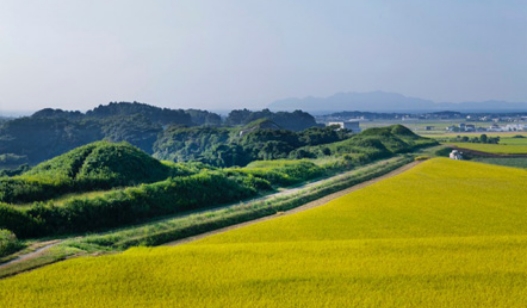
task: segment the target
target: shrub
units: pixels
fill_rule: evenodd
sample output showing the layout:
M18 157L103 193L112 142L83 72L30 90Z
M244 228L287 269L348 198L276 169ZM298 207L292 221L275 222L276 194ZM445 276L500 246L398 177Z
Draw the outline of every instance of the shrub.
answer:
M5 229L0 229L0 257L3 257L12 253L23 247L23 246L18 240L15 234L9 230Z
M415 161L422 161L426 160L430 158L429 156L417 156L416 158L415 156Z

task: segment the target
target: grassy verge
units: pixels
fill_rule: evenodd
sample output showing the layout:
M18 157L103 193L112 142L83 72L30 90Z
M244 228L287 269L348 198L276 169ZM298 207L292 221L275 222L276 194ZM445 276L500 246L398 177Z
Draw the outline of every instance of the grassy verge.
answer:
M87 252L76 248L63 245L52 247L45 251L41 253L37 256L20 262L13 263L8 266L0 268L0 278L8 277L46 265L50 264L67 259L69 257L77 255L83 255L87 254Z
M412 161L413 156L403 156L380 162L352 171L347 172L340 176L321 181L317 184L301 190L293 194L279 196L231 206L178 218L164 220L139 227L129 228L100 235L92 235L77 239L66 241L64 245L81 249L86 248L100 247L104 250L109 249L122 250L134 246L153 246L199 234L232 225L266 216L294 208L332 193L372 179L385 174Z
M318 182L314 185L298 190L293 193L267 197L224 207L187 215L163 219L137 226L124 228L109 232L68 239L31 259L16 263L6 267L0 268L0 278L12 275L66 259L73 256L106 253L114 251L121 251L134 246L154 246L196 235L244 222L271 215L294 208L327 195L383 175L414 160L413 156L407 155L377 162Z

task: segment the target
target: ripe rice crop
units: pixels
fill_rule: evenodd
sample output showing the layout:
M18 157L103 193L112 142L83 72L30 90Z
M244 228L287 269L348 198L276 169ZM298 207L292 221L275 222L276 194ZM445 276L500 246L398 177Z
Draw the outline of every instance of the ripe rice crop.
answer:
M527 177L526 170L444 159L431 159L406 172L335 200L321 207L218 234L189 244L165 248L133 248L122 254L74 259L0 281L0 307L354 307L526 307L527 301L527 194L523 193Z

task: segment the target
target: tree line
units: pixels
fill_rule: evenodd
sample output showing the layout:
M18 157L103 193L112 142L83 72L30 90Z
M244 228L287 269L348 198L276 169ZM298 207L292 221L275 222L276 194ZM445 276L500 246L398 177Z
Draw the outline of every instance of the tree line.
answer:
M0 228L10 230L22 238L48 236L68 233L91 232L141 222L147 219L222 204L240 201L277 188L295 184L351 168L378 159L410 151L423 146L437 144L434 140L419 137L403 127L397 126L367 130L350 138L323 145L303 146L304 151L310 155L330 155L334 158L322 166L304 159L285 159L254 162L245 167L220 168L198 162L179 163L161 162L127 143L97 142L81 147L42 163L16 176L0 178ZM291 142L297 142L307 135L292 135L288 133L285 138L291 138ZM97 191L91 195L84 194L91 191Z
M0 124L0 153L9 156L0 157L0 169L15 169L23 164L33 165L61 154L80 146L99 140L105 140L115 142L126 141L150 154L155 152L154 146L161 139L166 140L167 136L165 132L171 128L192 127L211 128L242 126L252 121L264 118L268 118L280 124L282 129L297 130L302 130L316 125L315 119L309 114L299 111L274 113L266 109L261 111L234 110L224 119L218 114L203 110L191 109L186 110L162 108L136 102L113 102L107 105L101 105L84 113L77 111L67 111L47 108L39 111L28 117L7 120Z

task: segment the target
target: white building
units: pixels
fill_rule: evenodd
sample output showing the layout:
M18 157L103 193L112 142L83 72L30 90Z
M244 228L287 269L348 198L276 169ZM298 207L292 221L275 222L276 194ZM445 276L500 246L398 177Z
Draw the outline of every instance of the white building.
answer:
M526 130L526 126L522 124L508 124L510 125L506 125L503 129L505 131L522 131Z
M457 151L459 150L454 150L449 154L449 158L452 159L457 160L461 160L462 158L461 152Z
M347 129L352 131L353 133L357 133L361 132L360 126L360 122L356 120L352 121L329 122L328 121L327 126L338 126L343 129Z

